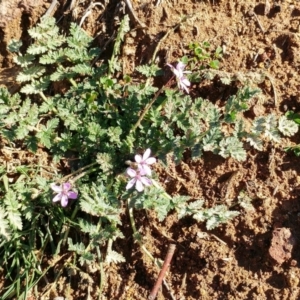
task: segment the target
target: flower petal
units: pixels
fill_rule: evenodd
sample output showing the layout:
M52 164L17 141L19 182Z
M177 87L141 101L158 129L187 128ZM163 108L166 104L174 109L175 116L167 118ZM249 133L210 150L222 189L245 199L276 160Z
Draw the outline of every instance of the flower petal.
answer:
M136 181L136 178L131 179L129 182L128 182L126 186L126 190L127 190L133 187Z
M73 199L77 199L78 195L78 193L74 191L70 191L67 193L68 197L68 198Z
M142 176L146 175L146 172L144 168L145 164L139 164L138 167L139 174L138 172L137 176Z
M146 164L144 164L141 169L142 169L143 172L139 173L142 175L146 175L151 176L152 173L150 167Z
M152 157L150 157L144 162L149 165L156 163L156 158Z
M65 191L69 191L72 187L70 183L68 182L64 183L63 183L62 187L63 185L63 190Z
M56 195L52 200L53 202L57 202L61 200L62 196L62 194L60 193Z
M146 149L145 153L143 155L143 161L147 160L150 156L151 152L151 149L149 148L147 149Z
M173 70L172 70L174 74L176 77L176 79L178 79L182 76L182 72L181 71L174 68Z
M152 185L152 183L151 179L150 179L146 177L141 177L140 180L144 185L148 186Z
M137 174L135 170L131 168L127 168L126 173L132 178L134 178Z
M55 184L56 183L51 183L50 186L53 191L57 193L63 192L62 191L62 187Z
M186 66L183 62L179 61L177 65L176 64L176 69L181 72L183 71Z
M182 84L181 87L185 90L188 95L189 93L189 89L185 86L187 85Z
M139 163L142 161L142 156L140 155L135 155L135 160L138 164Z
M183 78L181 81L181 83L187 86L190 86L191 85L190 81L186 78Z
M137 191L142 192L144 189L144 187L141 180L137 180L136 183L136 185L135 186Z
M66 207L68 204L68 199L67 195L62 195L61 199L61 203L62 207Z

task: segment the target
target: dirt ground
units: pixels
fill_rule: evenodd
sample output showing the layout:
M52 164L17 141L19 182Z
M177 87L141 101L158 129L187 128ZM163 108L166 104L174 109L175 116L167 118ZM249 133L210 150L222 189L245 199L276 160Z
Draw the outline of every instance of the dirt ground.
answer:
M300 299L299 271L300 257L300 172L299 158L292 153L283 151L285 146L300 143L300 133L291 140L284 139L280 145L270 144L261 152L249 149L246 161L241 163L208 153L197 161L184 160L179 166L171 166L166 170L157 165L156 169L168 192L205 199L207 206L223 203L233 205L242 190L253 200L254 210L243 212L231 222L211 231L206 231L205 226L189 218L178 220L175 214L171 214L160 224L154 215L135 211L136 224L146 247L155 257L164 260L169 243L176 243L176 251L166 279L169 288L162 287L157 299L212 299L216 300L253 299L261 300L268 299ZM232 73L264 72L266 79L260 86L263 96L263 101L254 105L249 117L269 113L284 114L287 110L300 111L299 88L300 2L291 0L218 0L151 0L132 0L133 15L128 8L128 1L104 0L93 8L83 22L83 28L96 38L95 42L104 52L109 57L118 24L125 12L131 15L131 30L127 35L122 47L123 73L134 77L134 67L151 62L154 51L158 49L156 61L161 68L167 63L173 63L189 52L188 46L190 42L209 42L214 49L219 46L223 48L224 53L219 70ZM106 269L107 281L102 299L146 299L160 271L142 253L138 245L133 240L128 215L124 213L123 224L128 224L122 228L125 238L114 243L114 247L126 257L126 263L111 265ZM0 12L0 84L5 84L13 91L19 88L13 78L16 71L11 55L6 50L7 43L13 38L24 40L24 44L29 43L27 29L35 24L48 9L52 1L8 1L2 0ZM55 16L63 29L72 21L80 22L92 1L60 1L50 13ZM225 103L226 98L236 85L224 86L218 80L204 81L191 87L192 96L200 96L220 104ZM72 299L86 299L85 288L72 283L71 288ZM188 15L187 20L177 27L183 15ZM170 30L168 38L162 38Z

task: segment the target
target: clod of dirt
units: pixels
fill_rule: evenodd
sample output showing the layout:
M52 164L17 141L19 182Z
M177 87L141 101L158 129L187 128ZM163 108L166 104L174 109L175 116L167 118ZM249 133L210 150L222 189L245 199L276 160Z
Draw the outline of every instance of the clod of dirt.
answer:
M46 1L38 0L12 0L8 1L4 0L0 2L0 38L1 42L0 57L0 67L8 67L10 64L11 56L7 50L7 46L12 39L20 39L24 31L26 32L38 19L46 9L44 5Z
M289 228L277 228L273 231L273 235L270 248L269 249L269 253L272 258L279 264L281 264L287 260L291 258L291 254L295 241Z

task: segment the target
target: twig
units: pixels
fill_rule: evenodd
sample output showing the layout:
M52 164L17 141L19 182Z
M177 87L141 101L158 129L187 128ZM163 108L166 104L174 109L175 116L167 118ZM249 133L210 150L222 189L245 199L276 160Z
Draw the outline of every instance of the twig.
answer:
M160 260L154 258L153 256L147 249L139 239L138 236L139 233L137 231L133 214L133 209L130 198L128 198L127 202L129 214L130 222L133 232L133 236L136 242L138 242L139 246L140 246L142 251L146 254L157 267L162 268L163 268ZM163 283L166 288L169 292L171 296L172 300L175 300L174 296L173 296L167 283L164 279L163 282ZM175 251L175 244L173 244L174 249ZM162 278L163 280L163 275Z
M168 291L170 295L171 299L172 300L176 300L176 299L171 290L168 284L165 279L163 279L163 283L165 287Z
M128 206L130 221L131 226L133 231L133 236L134 234L135 239L138 243L140 246L142 250L151 260L157 264L159 263L155 261L157 260L152 256L152 255L146 248L138 238L136 238L137 234L138 233L136 228L134 219L133 214L133 209L130 202L130 198L128 198Z
M132 15L135 20L142 28L146 28L147 26L141 22L137 16L134 11L130 0L125 0L125 2Z
M168 86L171 81L173 80L174 76L172 76L166 84L160 88L154 96L152 100L147 104L144 110L140 116L138 120L132 128L131 127L130 133L134 132L139 126L141 122L142 121L146 114L152 106L155 101L156 101L158 97L166 86ZM162 105L158 106L161 107ZM147 83L146 84L147 86Z
M165 35L161 38L156 47L151 59L150 64L151 64L155 61L155 57L157 53L162 42L168 37L171 32L176 30L181 24L185 22L190 18L194 17L195 14L191 14L191 15L184 16L180 21L179 23L175 25L167 31Z
M170 244L168 250L167 254L164 261L163 265L156 282L148 298L150 300L154 300L156 297L158 291L162 283L166 272L169 266L175 251L176 245L174 244Z
M70 177L72 177L77 174L80 173L84 173L85 175L87 174L83 172L83 171L99 163L95 162L92 163L81 168L77 170L72 173L67 175L59 180L57 180L58 183L67 181ZM76 181L79 175L81 178L81 174L78 175L78 176L73 178L72 181Z
M264 28L260 22L258 17L254 11L252 13L254 16L260 28L264 35L265 32L265 29Z
M146 106L144 110L140 116L138 120L132 128L131 127L130 133L134 132L139 126L141 122L145 116L146 114L149 110L160 94L165 87L164 85L163 87L159 89L159 91L155 94L153 98Z
M274 103L276 107L277 104L277 94L273 78L268 74L266 72L265 76L269 79L273 89L274 99Z
M218 241L223 244L227 246L227 243L222 240L215 235L213 234L210 235L212 236Z
M102 3L98 2L94 3L91 3L87 9L86 10L80 21L79 26L80 27L81 27L85 19L91 14L92 10L95 6L100 6L104 9L105 9L104 5Z
M44 15L45 16L49 16L51 14L55 7L58 3L58 2L57 0L53 0L51 4Z

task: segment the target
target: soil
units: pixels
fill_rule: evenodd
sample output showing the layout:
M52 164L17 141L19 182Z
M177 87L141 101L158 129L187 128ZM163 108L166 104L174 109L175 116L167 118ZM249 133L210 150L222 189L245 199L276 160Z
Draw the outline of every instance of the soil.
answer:
M241 163L208 153L195 162L186 158L179 166L171 165L166 170L158 164L156 170L169 193L187 195L193 198L203 198L207 206L223 203L234 205L240 192L244 191L252 200L253 210L244 211L230 223L208 232L204 224L200 224L191 218L178 219L175 213L169 215L161 224L153 213L135 212L136 225L143 238L144 245L156 258L164 260L169 244L176 244L176 250L166 280L168 287L163 286L156 299L218 299L222 300L245 299L300 299L299 271L300 257L300 187L300 161L293 153L284 151L284 147L299 143L300 133L291 139L283 139L281 144L269 144L260 152L249 148L246 161ZM82 24L83 28L96 38L95 42L104 52L104 56L109 57L118 25L125 12L129 13L131 20L131 30L127 35L122 46L123 73L135 77L134 68L139 65L149 63L153 58L154 51L158 50L154 61L162 68L167 63L175 63L184 55L189 55L189 42L209 42L212 48L222 47L224 52L220 70L232 74L264 73L267 77L259 86L262 90L262 100L253 105L251 117L268 113L283 114L288 110L300 112L299 89L300 2L291 0L238 0L203 1L199 0L132 0L133 15L128 8L128 1L104 0L93 8ZM114 242L114 248L125 256L127 262L105 267L106 281L102 299L146 300L158 276L159 270L142 252L133 239L128 214L124 213L122 230L126 238ZM1 1L0 9L0 82L14 91L19 87L15 81L16 69L11 55L5 48L11 39L22 39L25 45L30 42L27 31L45 14L52 1ZM66 1L60 0L51 13L58 21L59 26L68 28L70 21L80 22L92 1ZM206 98L217 103L223 103L236 85L224 86L218 80L204 81L191 86L191 95ZM100 279L95 279L95 284L90 286L82 281L78 283L63 277L51 297L69 295L67 299L87 299L87 289L91 294L91 299L97 299L93 294ZM165 81L169 78L166 67ZM181 23L184 14L188 18Z

